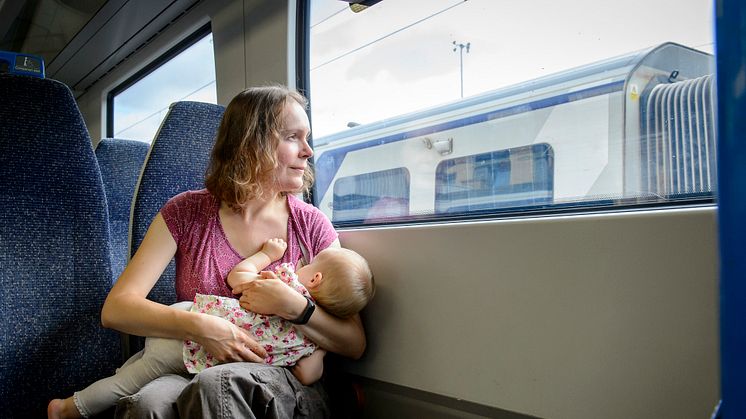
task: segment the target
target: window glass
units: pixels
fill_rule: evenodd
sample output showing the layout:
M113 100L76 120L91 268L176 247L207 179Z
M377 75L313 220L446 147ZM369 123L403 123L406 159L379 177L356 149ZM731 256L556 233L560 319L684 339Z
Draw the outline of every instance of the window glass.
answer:
M319 0L311 3L309 72L316 171L314 202L331 217L338 198L334 185L341 178L405 167L411 178L408 218L426 218L510 210L585 208L711 201L716 184L713 31L713 3L709 0L682 0L674 10L665 0L631 0L623 3L607 0L503 2L488 0L385 0L356 13L342 0ZM519 154L531 168L516 170L514 165ZM519 176L522 182L505 183L506 178ZM531 192L522 199L522 187Z
M154 69L146 75L113 96L113 128L113 137L151 142L171 104L178 101L194 101L212 103L217 103L217 98L214 53L211 32Z
M387 218L407 216L409 212L409 189L410 185L409 174L406 168L393 169L338 178L334 184L332 221L337 222L377 222Z
M539 144L506 150L495 151L445 160L438 165L436 172L435 213L459 213L502 208L511 206L515 207L548 204L553 200L553 153L549 144Z

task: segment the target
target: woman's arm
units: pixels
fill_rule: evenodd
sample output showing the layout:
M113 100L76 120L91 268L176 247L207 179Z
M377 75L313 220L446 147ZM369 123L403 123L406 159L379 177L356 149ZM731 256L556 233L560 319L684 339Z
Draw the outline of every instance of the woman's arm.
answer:
M102 310L102 326L137 335L194 340L204 345L206 350L222 361L235 360L246 360L261 363L266 353L258 344L239 328L228 321L217 317L175 309L146 299L146 297L176 252L176 244L167 227L163 218L159 212L154 219L137 251L108 295Z
M366 340L362 323L358 314L348 319L341 319L327 313L322 309L317 306L309 322L305 325L301 326L297 326L309 339L316 343L321 347L330 351L353 359L359 359L364 353L366 346ZM303 305L296 316L291 318L297 318L305 307L305 301Z
M365 351L366 341L363 326L358 314L348 319L341 319L327 313L321 308L317 306L308 323L302 326L298 326L307 337L326 350L354 359L360 358ZM264 271L262 275L263 280L258 280L248 284L242 285L233 290L235 294L242 293L240 303L243 308L261 314L274 314L287 319L297 319L304 310L307 302L305 298L280 280L271 272ZM339 241L335 240L329 247L340 247Z

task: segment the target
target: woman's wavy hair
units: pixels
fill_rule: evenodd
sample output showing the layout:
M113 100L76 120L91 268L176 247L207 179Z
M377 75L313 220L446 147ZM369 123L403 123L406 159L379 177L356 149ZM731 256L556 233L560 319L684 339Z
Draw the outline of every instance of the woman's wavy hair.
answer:
M227 107L220 124L206 173L205 185L212 195L225 202L234 210L239 211L248 201L262 196L266 191L262 188L271 183L273 169L277 167L277 150L280 139L280 131L283 127L282 115L286 104L292 99L307 110L308 100L298 92L283 86L250 87L233 98ZM303 185L299 191L285 191L288 192L307 192L313 181L313 175L309 164L303 176Z

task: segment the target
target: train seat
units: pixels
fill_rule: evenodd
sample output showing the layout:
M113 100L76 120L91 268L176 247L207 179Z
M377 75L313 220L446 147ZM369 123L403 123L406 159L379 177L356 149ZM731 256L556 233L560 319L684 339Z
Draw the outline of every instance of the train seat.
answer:
M131 206L137 181L149 149L149 144L141 141L122 139L105 138L98 143L95 149L95 153L101 171L107 202L112 250L112 284L116 281L129 259L129 233Z
M223 106L206 103L183 101L172 104L157 133L145 162L135 193L131 223L130 247L132 256L142 241L151 221L168 199L184 191L204 188L204 178L211 150L224 109ZM175 269L173 260L151 292L148 297L155 301L166 304L175 303L175 288L174 283Z
M45 417L47 402L53 398L66 397L101 377L112 373L121 361L119 337L116 332L102 328L100 324L100 309L111 286L111 269L108 218L104 188L88 132L75 100L68 87L57 81L18 75L0 74L0 147L0 287L2 291L0 314L3 318L0 337L0 411L5 418Z

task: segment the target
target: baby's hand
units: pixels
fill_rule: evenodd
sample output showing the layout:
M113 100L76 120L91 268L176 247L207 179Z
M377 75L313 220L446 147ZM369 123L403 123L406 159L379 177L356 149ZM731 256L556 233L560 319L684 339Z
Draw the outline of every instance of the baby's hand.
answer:
M264 253L273 261L279 260L284 254L287 247L287 243L283 239L279 238L273 238L265 242L261 250Z

